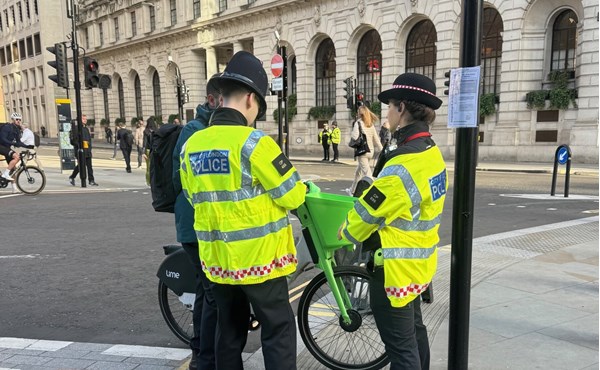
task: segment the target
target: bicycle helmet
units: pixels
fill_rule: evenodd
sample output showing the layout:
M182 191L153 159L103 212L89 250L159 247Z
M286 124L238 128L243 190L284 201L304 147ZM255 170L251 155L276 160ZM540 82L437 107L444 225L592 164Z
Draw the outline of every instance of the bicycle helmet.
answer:
M10 117L12 121L17 119L22 120L22 115L20 113L14 112L13 112Z

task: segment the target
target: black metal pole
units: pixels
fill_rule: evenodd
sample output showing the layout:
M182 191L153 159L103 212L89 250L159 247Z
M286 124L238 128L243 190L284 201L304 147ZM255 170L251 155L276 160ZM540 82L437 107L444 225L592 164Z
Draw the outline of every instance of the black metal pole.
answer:
M554 196L555 194L556 186L558 170L558 151L559 151L561 147L558 147L556 151L554 158L553 172L552 179L551 190L551 194L549 195Z
M286 47L282 45L281 50L281 55L283 59L283 70L282 74L283 84L282 98L283 106L283 113L285 137L285 150L284 152L287 157L289 157L289 127L287 111L288 111L287 98L287 62Z
M566 165L566 172L564 193L564 197L568 197L569 195L570 174L571 163L570 150L569 150L568 154L569 156Z
M456 135L456 146L455 169L453 198L451 268L448 361L448 370L468 369L469 325L473 226L473 218L475 183L475 172L477 160L477 139L478 127L473 128L458 128ZM480 56L483 0L463 0L462 7L462 15L460 67L471 67L480 65Z
M73 0L69 0L72 11L72 33L71 37L72 43L73 60L74 70L74 84L76 108L77 121L79 150L78 151L78 164L80 173L81 187L85 188L86 184L87 172L86 174L85 155L83 145L83 129L82 118L81 95L81 87L79 75L79 64L78 60L79 56L79 47L77 41L76 22L78 14L78 6L74 4Z
M283 133L282 116L283 112L282 111L282 99L283 91L278 91L277 93L278 109L278 145L282 151L284 150L283 143ZM281 51L281 48L278 44L277 49L277 50L278 55Z
M182 90L181 92L182 86L182 82L180 74L179 67L175 67L177 68L176 74L177 74L176 78L177 90L178 110L179 117L180 123L183 121L183 111Z

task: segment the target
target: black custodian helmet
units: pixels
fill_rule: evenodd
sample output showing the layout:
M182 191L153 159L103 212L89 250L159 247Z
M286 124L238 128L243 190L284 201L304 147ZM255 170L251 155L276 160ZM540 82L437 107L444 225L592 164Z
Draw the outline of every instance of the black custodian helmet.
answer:
M268 86L268 79L261 61L252 54L246 51L239 51L231 58L224 71L220 76L212 78L217 85L225 81L229 81L234 82L243 86L255 93L259 101L259 110L257 118L261 117L265 114L267 107L265 97Z

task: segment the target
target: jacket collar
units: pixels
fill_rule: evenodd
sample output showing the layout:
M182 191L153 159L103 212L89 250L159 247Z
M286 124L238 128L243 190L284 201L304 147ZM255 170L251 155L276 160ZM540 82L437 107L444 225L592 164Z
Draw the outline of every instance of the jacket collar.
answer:
M225 107L221 107L216 109L213 113L211 117L209 122L209 126L218 125L231 125L248 126L247 121L243 114L238 111L234 109Z
M393 135L393 139L394 137L399 146L409 137L415 134L423 132L429 132L429 126L427 123L418 121L395 131Z
M207 124L205 123L209 122L211 116L214 111L214 109L209 108L208 102L204 103L206 104L199 105L197 106L195 119L201 122Z

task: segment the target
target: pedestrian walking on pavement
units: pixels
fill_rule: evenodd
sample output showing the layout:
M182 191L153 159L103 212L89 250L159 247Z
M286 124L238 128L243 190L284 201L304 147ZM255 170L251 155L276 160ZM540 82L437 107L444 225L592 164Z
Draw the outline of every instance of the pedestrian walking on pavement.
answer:
M114 138L113 155L111 159L114 160L116 159L117 154L117 150L119 147L119 141L117 137L116 136L118 132L120 126L122 122L120 120L117 122L115 122L115 129L114 133L115 137Z
M371 170L370 161L376 152L380 152L382 150L382 146L374 124L378 118L375 114L371 112L367 106L363 105L358 108L358 118L355 122L352 129L351 138L358 139L362 131L366 136L369 152L355 156L358 162L353 183L349 189L345 191L350 195L354 194L358 181L364 177L371 175Z
M90 132L87 126L87 118L85 114L81 116L82 130L82 147L80 148L79 143L78 127L76 123L72 125L70 136L70 142L74 149L76 155L77 163L72 173L69 177L69 183L75 187L75 179L79 173L81 165L85 165L86 168L89 185L94 186L99 186L95 181L92 164L92 141ZM80 157L79 156L80 149L83 151L84 155L85 163L83 164L79 162Z
M341 131L338 127L337 121L333 121L332 123L331 138L332 145L334 158L330 161L335 162L339 161L339 157L338 146L341 141Z
M142 167L142 161L144 153L144 135L145 125L143 120L139 120L137 124L136 123L136 127L134 135L134 144L136 145L137 151L138 168Z
M157 127L155 121L154 117L150 116L146 122L146 126L144 130L144 157L146 164L146 185L150 187L150 152L152 148L152 142L153 134Z
M372 251L372 258L368 265L372 271L370 283L370 304L378 329L391 363L391 369L429 369L430 361L429 342L420 307L421 293L427 289L436 271L437 257L438 231L448 185L445 164L441 152L432 139L429 130L435 118L435 111L443 103L436 95L436 84L426 76L412 73L406 73L397 77L391 88L379 94L378 99L385 104L389 104L388 117L390 129L394 133L392 142L385 154L381 156L375 169L377 177L371 186L357 202L338 231L338 239L344 238L355 244L362 244L364 251ZM396 220L382 225L372 220Z
M119 147L120 147L123 154L124 159L126 163L126 172L131 173L130 157L134 140L133 134L129 129L125 128L125 125L122 121L117 132L117 136L116 138L119 143Z
M210 127L197 132L188 139L181 154L181 180L185 195L195 208L195 229L198 240L203 269L209 279L216 284L211 287L218 307L217 366L219 370L243 370L242 352L247 340L250 311L250 302L261 325L261 338L265 369L270 370L283 369L296 370L296 332L294 315L290 305L286 276L294 272L297 264L294 242L288 211L296 208L304 202L306 188L296 170L271 137L253 127L257 118L262 116L267 110L265 97L268 86L268 79L261 61L247 51L239 51L230 60L221 76L214 78L222 94L222 106L212 114Z
M380 141L384 149L387 147L391 140L392 134L390 130L389 121L386 119L383 123L380 129L379 134Z
M45 138L47 133L46 130L45 126L41 126L41 134L43 138Z
M105 134L107 142L107 143L112 144L113 142L113 132L109 126L108 123L105 127Z
M324 153L324 157L321 161L329 161L330 156L329 155L329 148L331 144L331 132L328 127L328 124L324 124L322 129L319 133L318 141L322 144Z
M177 196L174 209L177 234L177 241L181 243L196 270L196 293L193 312L193 322L194 334L190 343L192 354L189 370L201 369L212 370L216 369L216 352L215 341L217 329L217 306L211 288L213 284L206 276L202 270L197 237L194 228L194 209L185 197L182 188L180 174L180 156L181 150L189 138L195 133L208 127L212 112L219 106L220 93L213 79L220 74L216 74L211 77L207 84L207 95L205 104L197 106L195 119L188 122L182 129L173 152L173 179L174 189Z

